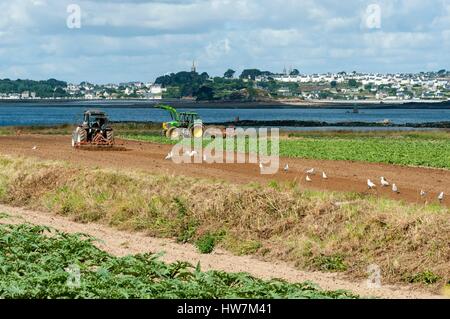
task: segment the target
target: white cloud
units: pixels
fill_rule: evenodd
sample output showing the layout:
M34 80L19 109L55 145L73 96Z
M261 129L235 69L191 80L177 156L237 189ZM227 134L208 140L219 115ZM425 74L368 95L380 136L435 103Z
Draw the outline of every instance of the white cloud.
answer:
M102 82L133 80L150 80L163 73L189 69L193 59L197 60L201 71L219 75L229 67L236 69L250 67L279 71L286 63L307 73L360 68L364 71L417 71L437 65L449 69L448 52L450 45L450 0L351 0L338 2L330 0L204 0L175 1L113 0L0 0L0 46L1 76L41 78L56 77L72 81L87 80ZM361 16L370 3L379 3L382 9L382 29L370 30L361 27ZM66 27L66 6L71 3L79 4L82 11L82 28L74 30Z

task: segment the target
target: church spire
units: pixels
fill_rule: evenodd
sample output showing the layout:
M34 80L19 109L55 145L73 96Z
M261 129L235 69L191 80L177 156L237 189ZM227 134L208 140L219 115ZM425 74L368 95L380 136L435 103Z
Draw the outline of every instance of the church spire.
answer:
M196 71L195 59L194 61L193 59L191 70L191 72L195 73Z

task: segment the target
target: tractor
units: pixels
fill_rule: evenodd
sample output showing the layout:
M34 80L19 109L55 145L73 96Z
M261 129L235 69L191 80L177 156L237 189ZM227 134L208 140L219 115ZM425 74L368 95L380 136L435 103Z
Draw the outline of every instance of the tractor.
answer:
M181 136L188 137L193 137L198 138L203 136L204 128L202 121L197 113L193 112L179 112L174 108L168 105L160 104L153 107L157 108L167 110L170 114L172 120L168 122L164 122L162 125L163 133L166 137L173 139L177 139Z
M79 125L75 129L72 134L72 147L79 147L84 145L105 146L114 146L114 133L112 128L109 124L108 117L106 113L102 111L98 110L88 110L84 112L83 123Z

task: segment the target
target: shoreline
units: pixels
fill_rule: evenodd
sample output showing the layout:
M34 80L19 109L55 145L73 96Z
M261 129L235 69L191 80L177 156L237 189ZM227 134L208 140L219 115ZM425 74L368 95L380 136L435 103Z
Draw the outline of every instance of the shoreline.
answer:
M431 130L435 129L440 130L450 130L450 121L429 122L407 123L392 123L374 122L352 121L333 122L317 121L285 120L242 120L238 121L210 122L204 122L204 126L231 127L243 127L241 128L261 127L286 129L290 130L295 128L302 129L328 128L331 130L362 129L375 129L379 128L393 131L398 130ZM60 124L41 124L19 125L0 125L1 129L26 129L31 127L36 128L40 128L55 129L68 126L74 126L74 123L62 123ZM113 125L135 125L154 126L160 128L162 122L152 121L109 121Z
M413 123L405 123L401 124L397 123L365 122L356 121L336 122L334 123L318 121L308 121L286 120L263 121L253 120L242 120L237 122L205 123L207 125L219 125L243 127L278 127L301 128L327 127L348 128L378 128L380 127L390 129L401 128L424 129L422 128L439 129L450 129L450 121Z
M359 109L386 109L390 108L405 109L450 109L450 100L443 101L425 100L386 101L372 100L368 100L348 101L344 100L324 101L281 100L261 101L204 101L182 100L169 99L153 100L134 99L98 100L73 100L69 99L53 100L32 100L28 99L20 100L0 100L0 104L7 104L13 106L34 105L38 105L42 107L55 107L59 106L70 107L76 107L92 105L104 105L111 108L118 107L122 108L126 107L133 108L144 108L161 103L166 103L178 108L195 108L199 109L203 108L220 109L244 109L267 108L275 109L279 108L302 109L309 108L352 109L356 106Z

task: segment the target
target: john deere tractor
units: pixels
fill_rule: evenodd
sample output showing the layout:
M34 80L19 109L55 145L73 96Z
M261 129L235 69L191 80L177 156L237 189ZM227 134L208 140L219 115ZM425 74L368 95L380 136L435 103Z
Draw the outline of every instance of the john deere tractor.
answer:
M83 123L79 125L75 129L72 134L72 147L79 147L84 145L105 146L113 146L114 142L114 136L113 129L110 127L107 115L105 112L98 110L88 110L84 112Z
M171 121L162 123L163 134L167 137L175 139L181 136L188 137L202 137L204 131L204 127L202 121L197 113L193 112L179 112L174 108L168 105L160 104L153 107L166 110L170 113Z

